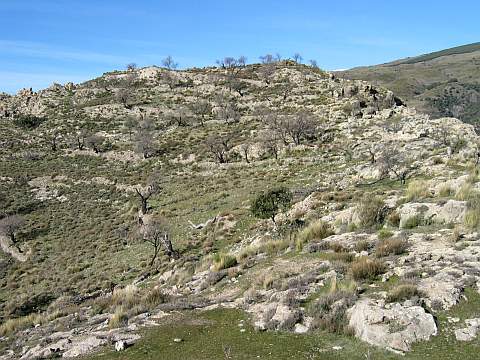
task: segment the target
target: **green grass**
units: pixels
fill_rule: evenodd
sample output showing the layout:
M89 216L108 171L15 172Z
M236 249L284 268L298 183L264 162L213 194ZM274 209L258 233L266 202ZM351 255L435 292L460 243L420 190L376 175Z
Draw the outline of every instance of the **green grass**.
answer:
M187 313L185 318L181 317L181 321L171 321L164 325L146 331L143 339L138 343L124 352L118 353L108 350L87 358L92 360L115 359L123 359L136 360L145 359L202 360L225 359L224 348L230 348L231 359L254 359L258 358L275 360L288 359L319 359L323 360L346 359L364 359L368 351L379 359L398 359L399 357L388 352L373 348L353 338L334 335L321 331L306 335L299 335L281 332L259 332L254 330L243 313L236 310L219 309L201 314L197 313ZM243 319L246 331L242 333L239 325ZM172 342L175 337L184 340L179 343ZM341 346L343 350L333 350L332 346Z

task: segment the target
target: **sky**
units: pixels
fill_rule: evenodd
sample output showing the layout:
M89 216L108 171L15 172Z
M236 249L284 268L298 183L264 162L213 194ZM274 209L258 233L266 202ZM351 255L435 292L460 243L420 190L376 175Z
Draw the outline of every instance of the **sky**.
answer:
M480 2L472 0L447 1L443 0L409 0L399 1L377 0L360 1L346 0L276 0L245 0L237 1L215 0L159 1L149 0L0 0L0 91L13 93L24 87L45 88L53 83L80 82L97 77L106 72L125 68L126 64L134 62L139 66L160 65L162 59L171 54L182 68L214 65L216 60L228 56L246 56L249 62L257 62L260 55L271 53L287 58L298 52L306 60L315 59L320 67L327 70L344 69L362 65L371 65L451 47L480 41L480 28L478 21Z

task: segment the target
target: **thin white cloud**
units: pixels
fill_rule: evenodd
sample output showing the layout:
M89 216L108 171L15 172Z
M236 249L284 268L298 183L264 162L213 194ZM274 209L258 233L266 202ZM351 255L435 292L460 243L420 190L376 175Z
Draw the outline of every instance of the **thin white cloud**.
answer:
M19 55L34 58L42 58L60 60L71 60L94 63L114 65L119 64L124 64L130 61L126 57L108 54L81 50L65 49L48 45L42 43L23 41L0 40L0 54L6 54Z

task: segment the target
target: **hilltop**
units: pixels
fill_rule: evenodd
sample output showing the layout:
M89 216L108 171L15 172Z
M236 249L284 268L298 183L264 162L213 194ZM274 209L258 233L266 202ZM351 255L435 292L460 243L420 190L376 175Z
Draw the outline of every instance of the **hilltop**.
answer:
M374 66L360 67L338 73L339 76L351 79L362 79L391 90L404 100L407 104L435 117L450 116L458 118L477 127L480 117L480 43L474 43L419 56L395 61L388 63Z
M472 126L450 116L434 119L407 106L394 92L362 80L343 79L311 66L264 57L264 63L249 65L227 57L219 67L179 70L156 67L111 72L81 84L54 85L37 93L25 88L15 96L3 95L0 100L0 222L2 250L0 254L1 347L4 359L84 356L100 349L92 358L142 358L159 357L190 359L233 358L328 358L362 359L366 356L396 359L406 352L405 358L437 359L440 353L468 359L476 356L478 317L478 256L480 216L479 142Z

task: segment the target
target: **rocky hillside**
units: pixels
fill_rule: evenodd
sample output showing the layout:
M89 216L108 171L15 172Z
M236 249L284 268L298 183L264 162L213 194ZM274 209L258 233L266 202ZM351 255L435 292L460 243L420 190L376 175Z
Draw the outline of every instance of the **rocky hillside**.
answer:
M179 71L153 67L113 72L82 84L55 85L37 93L25 89L15 96L3 95L0 102L0 244L0 299L1 303L0 348L4 359L29 359L80 356L101 350L99 357L136 359L165 357L174 359L287 358L291 357L332 359L397 358L401 352L408 358L436 359L446 354L467 359L476 357L480 274L478 257L480 214L479 143L473 127L453 118L432 118L405 106L392 92L359 80L345 80L319 70L289 61L275 62L266 57L265 63L245 66L226 60L221 67Z
M338 75L350 79L363 79L379 86L383 86L393 91L411 106L434 117L453 116L478 127L480 116L480 43L475 43L420 56L396 61L390 63L374 66L356 68L346 71L339 72Z

